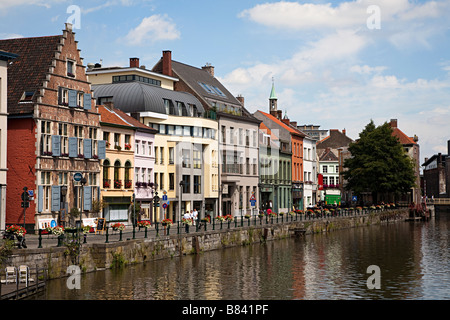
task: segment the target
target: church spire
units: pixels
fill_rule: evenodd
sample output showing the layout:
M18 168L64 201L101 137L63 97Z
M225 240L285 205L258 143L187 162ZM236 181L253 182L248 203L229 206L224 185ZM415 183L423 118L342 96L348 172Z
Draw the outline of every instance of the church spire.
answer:
M270 114L273 111L277 111L277 98L275 92L274 83L274 79L272 76L272 87L269 99L270 110Z

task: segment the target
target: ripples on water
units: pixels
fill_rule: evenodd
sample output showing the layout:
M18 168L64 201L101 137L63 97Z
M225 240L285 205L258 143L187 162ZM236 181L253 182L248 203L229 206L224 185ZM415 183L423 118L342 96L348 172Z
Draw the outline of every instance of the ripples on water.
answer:
M68 290L64 280L54 280L49 283L48 290L37 299L105 300L112 299L135 300L210 300L273 300L312 299L316 300L355 299L450 299L450 266L449 247L450 213L442 213L433 221L422 223L403 222L386 225L355 228L324 234L307 236L303 239L291 239L272 241L268 243L208 252L202 254L149 262L128 267L121 271L103 271L82 275L81 290ZM366 283L369 275L366 271L369 265L378 265L381 271L381 289L368 289Z

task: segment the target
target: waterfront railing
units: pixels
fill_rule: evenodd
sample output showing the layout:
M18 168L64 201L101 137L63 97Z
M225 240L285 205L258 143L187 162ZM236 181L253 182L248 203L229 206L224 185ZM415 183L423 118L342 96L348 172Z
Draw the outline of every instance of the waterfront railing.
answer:
M292 212L281 214L263 214L244 216L224 216L217 218L209 218L198 219L193 225L187 225L180 221L176 221L169 225L159 222L155 222L146 227L141 227L136 225L126 226L124 230L114 230L108 226L101 232L83 232L83 229L70 228L66 228L62 234L58 235L48 233L41 229L39 230L37 235L26 235L26 243L28 248L59 247L66 246L75 242L80 244L93 243L107 243L118 242L137 239L147 239L158 238L163 236L180 235L193 233L218 232L231 229L262 226L277 225L296 222L311 221L323 219L337 219L347 217L362 216L371 214L391 211L397 208L392 207L336 208L335 210L308 210L305 212Z

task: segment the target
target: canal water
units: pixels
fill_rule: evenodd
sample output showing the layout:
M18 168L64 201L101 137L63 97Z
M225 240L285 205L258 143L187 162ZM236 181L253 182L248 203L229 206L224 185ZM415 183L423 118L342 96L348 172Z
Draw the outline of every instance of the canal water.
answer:
M108 270L81 275L81 289L68 289L65 279L51 280L45 292L33 298L43 300L259 300L333 300L337 299L354 300L430 300L445 300L450 298L450 212L438 212L435 218L428 222L400 222L341 230L323 234L307 235L303 238L272 241L266 243L209 252L129 266L119 271ZM379 288L368 288L368 282L375 285L378 274ZM379 272L368 271L369 266L379 266Z

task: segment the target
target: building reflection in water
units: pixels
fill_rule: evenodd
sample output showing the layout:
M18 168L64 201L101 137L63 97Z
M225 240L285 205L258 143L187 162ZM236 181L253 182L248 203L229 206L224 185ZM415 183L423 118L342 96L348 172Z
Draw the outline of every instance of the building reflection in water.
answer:
M44 295L37 299L87 299L91 300L106 299L167 300L226 300L341 299L438 299L449 298L450 248L450 216L440 220L426 223L399 223L347 229L334 232L306 236L302 239L285 239L265 243L208 252L129 266L120 272L110 270L82 275L82 290L69 290L66 286L66 279L51 281ZM375 264L381 269L381 290L367 289L367 267Z

